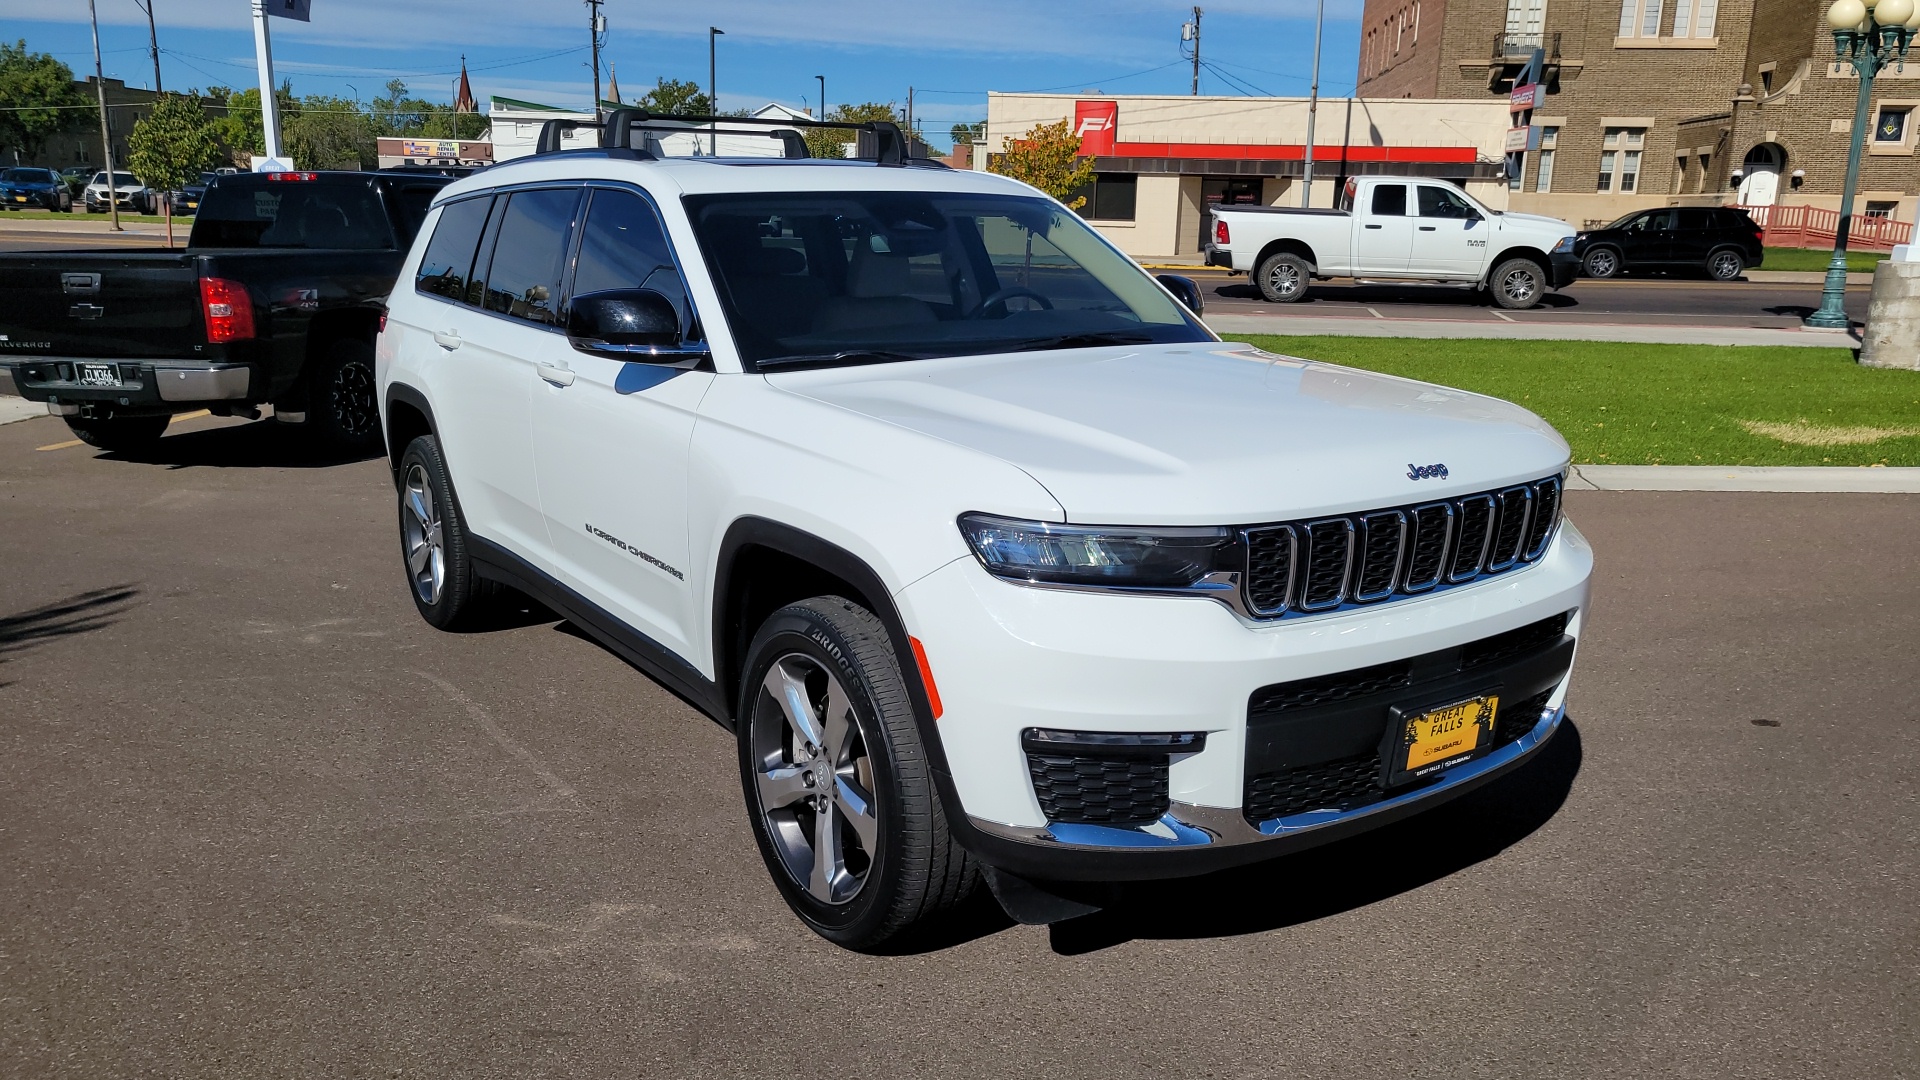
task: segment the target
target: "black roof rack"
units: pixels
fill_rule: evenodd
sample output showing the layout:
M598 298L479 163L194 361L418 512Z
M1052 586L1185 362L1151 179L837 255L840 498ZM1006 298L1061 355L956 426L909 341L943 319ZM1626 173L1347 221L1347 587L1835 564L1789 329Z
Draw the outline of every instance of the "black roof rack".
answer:
M637 108L612 110L602 121L555 119L543 123L535 154L547 154L561 151L564 132L585 128L600 129L602 150L627 150L642 158L653 158L643 145L635 145L634 131L694 132L689 125L706 124L714 132L723 124L763 125L773 129L767 135L780 141L787 159L804 159L812 157L795 126L851 130L868 136L857 141L864 158L870 142L872 160L883 166L902 166L908 162L907 140L897 125L889 121L849 122L659 113Z

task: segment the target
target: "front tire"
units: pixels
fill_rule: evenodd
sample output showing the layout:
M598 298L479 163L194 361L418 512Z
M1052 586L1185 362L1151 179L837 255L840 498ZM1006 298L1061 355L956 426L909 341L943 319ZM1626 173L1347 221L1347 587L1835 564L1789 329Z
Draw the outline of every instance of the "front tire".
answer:
M1740 253L1732 248L1723 248L1710 253L1707 262L1707 272L1709 277L1717 281L1733 281L1738 279L1745 268L1744 261Z
M1536 306L1547 287L1547 274L1542 266L1530 259L1517 257L1505 261L1496 268L1489 281L1490 290L1495 303L1500 307L1511 310L1529 309Z
M1589 278L1604 279L1615 277L1622 271L1622 263L1619 253L1612 248L1596 247L1587 252L1582 262L1584 272Z
M110 452L131 452L149 447L162 436L171 420L171 415L155 415L113 416L88 418L70 417L65 420L75 436L88 445Z
M316 437L329 448L348 454L370 455L382 447L382 435L377 404L373 345L357 339L340 339L330 344L308 373L308 420Z
M1263 297L1269 302L1282 303L1298 302L1308 294L1313 271L1311 265L1299 255L1283 252L1274 254L1261 261L1256 271L1256 283Z
M871 611L843 598L822 595L781 609L769 618L753 639L740 692L739 761L743 790L754 833L770 874L790 908L817 934L850 950L874 951L910 933L923 932L970 897L981 881L978 866L950 834L891 637Z
M466 524L435 436L414 438L402 455L399 467L398 502L401 550L410 593L420 614L431 625L442 630L457 630L480 622L490 600L501 591L495 583L480 578L473 567Z

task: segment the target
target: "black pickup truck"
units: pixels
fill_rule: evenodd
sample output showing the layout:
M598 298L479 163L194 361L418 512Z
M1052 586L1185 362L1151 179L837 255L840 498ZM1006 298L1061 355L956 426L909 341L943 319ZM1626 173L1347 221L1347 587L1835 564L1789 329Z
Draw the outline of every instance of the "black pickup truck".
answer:
M85 442L106 449L132 449L158 438L176 413L206 408L219 415L259 416L258 406L271 403L280 422L307 423L322 440L343 451L371 451L382 442L374 391L374 346L387 296L434 194L451 179L432 175L335 172L283 172L220 176L209 186L184 251L78 250L0 253L0 391L47 403Z

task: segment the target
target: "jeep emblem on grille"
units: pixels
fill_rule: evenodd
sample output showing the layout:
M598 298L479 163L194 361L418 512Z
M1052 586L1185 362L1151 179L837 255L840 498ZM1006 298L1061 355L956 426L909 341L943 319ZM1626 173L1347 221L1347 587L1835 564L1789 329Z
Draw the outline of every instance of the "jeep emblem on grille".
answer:
M1414 481L1437 478L1444 479L1448 477L1449 473L1447 466L1443 463L1438 463L1422 466L1409 463L1407 477Z

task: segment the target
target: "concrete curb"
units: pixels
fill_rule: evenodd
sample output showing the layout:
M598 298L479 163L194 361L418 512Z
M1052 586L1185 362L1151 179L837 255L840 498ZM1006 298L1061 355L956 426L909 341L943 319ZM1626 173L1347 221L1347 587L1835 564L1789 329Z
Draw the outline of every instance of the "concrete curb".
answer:
M1750 467L1585 465L1572 466L1567 484L1568 490L1854 493L1920 493L1920 468L1896 467Z
M111 221L106 216L90 216L93 219L65 220L54 218L22 218L0 217L0 237L10 232L58 232L88 234L112 234ZM130 234L165 235L165 222L123 221L122 232ZM176 236L191 229L192 219L189 215L174 219Z
M1495 323L1483 320L1365 319L1348 317L1238 315L1208 316L1205 321L1225 338L1241 333L1292 336L1318 335L1387 338L1598 341L1615 343L1748 346L1780 346L1854 349L1859 342L1851 334L1761 327L1717 327L1522 321Z
M19 397L0 395L0 425L49 415L46 403L28 401Z
M1825 271L1772 271L1757 269L1744 272L1743 276L1747 281L1755 283L1791 284L1825 284ZM1872 272L1849 272L1846 279L1849 285L1871 284L1873 279Z

